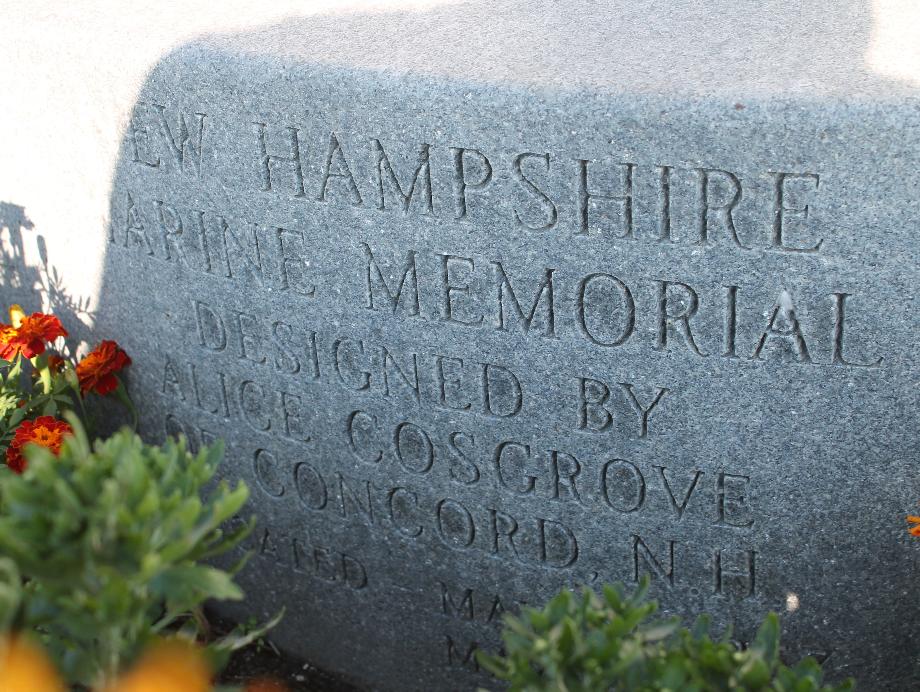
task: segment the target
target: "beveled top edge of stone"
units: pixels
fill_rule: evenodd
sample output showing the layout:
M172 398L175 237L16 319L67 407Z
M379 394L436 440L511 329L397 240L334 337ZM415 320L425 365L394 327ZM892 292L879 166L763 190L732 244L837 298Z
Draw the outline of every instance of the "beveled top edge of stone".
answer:
M232 32L202 33L186 45L219 50L229 56L257 56L282 66L307 65L528 88L691 97L896 100L920 98L920 10L911 0L891 0L882 6L869 0L805 3L788 0L764 0L755 3L732 0L642 0L609 2L530 0L456 2L433 0L430 6L363 12L353 10L287 17L282 20Z

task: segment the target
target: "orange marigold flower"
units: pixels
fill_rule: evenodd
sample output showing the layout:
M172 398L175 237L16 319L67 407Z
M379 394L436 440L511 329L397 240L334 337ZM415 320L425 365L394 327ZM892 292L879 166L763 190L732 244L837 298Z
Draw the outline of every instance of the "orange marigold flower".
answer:
M911 515L907 517L907 522L914 525L909 527L908 530L911 535L916 537L920 537L920 517Z
M190 643L179 640L168 640L155 645L143 654L140 660L119 680L104 692L209 692L211 688L211 672L200 649Z
M6 452L6 465L16 473L22 473L26 467L26 462L22 454L23 446L29 443L39 445L47 448L55 455L59 454L64 437L73 433L71 426L67 423L50 416L40 416L34 421L23 421L16 430L12 441Z
M0 324L0 358L11 362L20 352L25 358L31 358L44 352L46 347L46 342L51 342L59 337L67 336L67 332L57 317L41 313L34 313L30 316L22 316L18 321L19 325Z
M75 366L82 394L93 391L101 395L107 394L117 389L118 383L115 373L131 364L131 359L118 345L115 341L104 340L82 360Z
M51 372L57 374L62 372L64 368L65 364L64 358L56 354L51 354L48 359L48 366Z
M15 637L8 639L0 639L0 690L7 692L65 692L65 687L53 666L43 652L29 641L21 637Z

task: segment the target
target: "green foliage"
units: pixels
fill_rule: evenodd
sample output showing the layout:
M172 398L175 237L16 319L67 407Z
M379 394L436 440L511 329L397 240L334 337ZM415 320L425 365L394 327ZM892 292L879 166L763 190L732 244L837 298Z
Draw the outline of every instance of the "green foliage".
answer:
M0 452L4 452L12 439L16 428L22 421L41 415L59 416L64 410L74 410L76 400L78 408L82 409L83 403L78 381L72 365L67 363L62 373L54 373L49 365L49 354L45 353L30 360L19 355L11 362L0 359Z
M626 595L621 585L605 586L601 596L588 588L579 595L565 589L541 610L526 608L520 617L506 617L503 635L505 653L494 657L478 651L479 662L500 679L509 682L511 691L596 692L600 690L626 690L638 692L699 692L721 690L788 692L843 692L853 688L852 681L836 686L823 684L821 666L808 657L791 669L779 661L779 622L776 614L768 614L751 647L740 652L725 636L715 641L709 636L710 623L704 615L690 631L674 619L647 622L657 609L657 603L645 600L649 581L645 579L633 595Z
M15 563L8 558L0 558L0 633L4 633L11 629L22 600L22 580Z
M193 638L203 626L199 607L208 599L238 600L243 594L231 577L242 564L228 572L200 563L236 547L252 529L252 522L226 535L220 526L240 511L249 494L243 483L232 489L223 481L203 500L201 488L212 479L223 454L221 444L191 455L182 439L160 447L148 445L126 429L90 447L77 418L69 416L75 435L66 440L58 457L36 445L26 446L28 466L24 474L0 473L0 553L11 559L0 562L0 623L38 631L59 669L72 682L95 686L108 681L158 635L177 630ZM213 653L218 656L263 634L265 627L248 635L235 634L210 646ZM17 571L22 577L22 594L17 591Z

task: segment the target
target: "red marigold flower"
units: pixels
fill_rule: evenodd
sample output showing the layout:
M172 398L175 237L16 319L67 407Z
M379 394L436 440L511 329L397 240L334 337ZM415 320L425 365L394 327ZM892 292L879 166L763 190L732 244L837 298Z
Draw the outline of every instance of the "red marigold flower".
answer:
M41 416L33 421L23 421L16 430L12 441L6 453L6 465L16 473L22 473L26 467L26 462L22 454L23 446L29 443L39 445L47 448L55 455L59 455L64 436L73 434L72 428L67 422L59 420L51 416Z
M68 336L58 317L37 312L29 316L22 316L18 326L0 324L0 358L11 362L20 353L28 359L45 352L46 342L51 342L62 336Z
M82 394L93 391L101 395L107 394L117 389L118 383L115 373L131 364L131 359L118 345L115 341L104 340L80 362L75 366Z

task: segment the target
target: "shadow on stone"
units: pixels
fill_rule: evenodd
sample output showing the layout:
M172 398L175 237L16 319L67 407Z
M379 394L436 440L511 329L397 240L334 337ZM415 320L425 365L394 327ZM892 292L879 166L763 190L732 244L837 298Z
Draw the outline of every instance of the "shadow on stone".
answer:
M27 312L44 311L59 317L69 333L62 348L63 355L75 359L79 345L89 343L93 337L91 327L95 316L91 307L92 299L88 296L73 296L68 289L65 278L55 265L49 262L47 246L44 236L37 232L22 206L6 202L0 202L0 231L2 242L0 246L2 273L0 288L5 306L15 303L21 304ZM3 321L8 319L4 314Z

